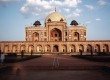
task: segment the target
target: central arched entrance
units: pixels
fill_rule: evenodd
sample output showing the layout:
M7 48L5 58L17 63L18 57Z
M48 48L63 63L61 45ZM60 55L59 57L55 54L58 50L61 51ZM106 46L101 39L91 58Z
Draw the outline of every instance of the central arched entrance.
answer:
M62 41L62 33L60 29L55 28L51 30L50 35L50 41Z
M54 45L53 48L53 52L59 52L59 48L58 45Z

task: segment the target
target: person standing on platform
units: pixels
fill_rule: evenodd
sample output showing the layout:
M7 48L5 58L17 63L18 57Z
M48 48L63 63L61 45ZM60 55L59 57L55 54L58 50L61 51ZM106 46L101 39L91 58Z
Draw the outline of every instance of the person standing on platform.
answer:
M1 54L0 59L2 65L3 63L5 58L5 54L1 52Z
M58 54L55 54L53 62L53 66L56 67L60 66L59 65L58 56Z

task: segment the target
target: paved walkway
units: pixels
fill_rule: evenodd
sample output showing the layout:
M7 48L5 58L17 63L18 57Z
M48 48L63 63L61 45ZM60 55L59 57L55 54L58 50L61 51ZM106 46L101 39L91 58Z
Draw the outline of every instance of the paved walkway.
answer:
M81 67L79 68L84 67L85 67L85 68L89 66L91 67L92 66L110 66L110 63L106 62L95 62L82 59L77 59L79 58L72 57L68 55L61 55L57 56L57 57L59 65L60 68L64 67L68 68L66 67L72 68L70 67L75 67L76 65L76 68ZM45 55L39 58L37 58L30 60L22 62L19 62L12 65L13 66L15 66L15 68L25 69L26 68L31 68L32 67L34 69L41 68L39 69L47 68L48 69L50 67L54 67L53 64L55 56L56 55Z
M24 62L20 62L12 64L8 64L11 66L13 66L14 69L12 70L5 71L1 73L0 74L0 80L109 80L110 78L110 74L105 72L106 71L98 70L36 70L37 68L42 69L46 67L46 68L51 67L49 68L53 67L53 63L55 56L53 55L47 55L43 56L39 58L34 59L25 61ZM61 56L58 56L59 67L67 67L65 68L73 66L73 67L77 66L75 67L84 67L82 68L89 66L99 66L110 65L110 63L106 63L94 62L85 60L72 57L64 55L59 55Z

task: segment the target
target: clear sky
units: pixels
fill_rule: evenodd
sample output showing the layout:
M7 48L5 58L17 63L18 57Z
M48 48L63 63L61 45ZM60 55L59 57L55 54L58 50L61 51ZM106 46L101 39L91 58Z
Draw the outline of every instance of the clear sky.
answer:
M72 20L76 20L80 25L87 25L87 40L110 40L110 19L110 0L0 0L0 41L20 41L25 40L25 26L27 25L31 25L37 20L41 21L42 26L44 26L44 22L47 15L52 12L54 11L56 5L56 7L57 11L64 15L66 17L68 25L70 25L70 23Z

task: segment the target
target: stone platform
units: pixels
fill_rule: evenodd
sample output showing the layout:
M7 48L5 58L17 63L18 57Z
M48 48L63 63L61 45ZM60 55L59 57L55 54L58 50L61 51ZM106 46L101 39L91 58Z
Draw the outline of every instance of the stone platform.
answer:
M58 61L59 65L58 66L54 66L53 63L56 56L54 55L44 55L41 57L30 60L16 63L12 64L7 64L8 67L10 67L10 69L8 69L0 73L0 80L74 80L72 79L77 80L86 80L84 79L91 80L99 80L97 79L104 80L109 80L110 78L110 73L105 71L107 70L105 68L110 66L110 63L106 62L98 62L90 61L86 60L73 57L72 57L68 55L61 55L57 56ZM104 68L105 70L103 70Z
M11 64L5 64L5 66L1 66L1 68L4 67L6 67L6 65L10 67L12 68L10 69L30 69L39 70L43 70L44 68L44 70L48 69L46 70L56 69L61 70L59 69L64 70L72 70L70 69L75 70L76 68L76 70L80 69L78 70L84 70L82 69L87 70L101 69L106 66L110 67L110 63L108 62L98 62L90 61L86 60L73 57L72 57L69 55L61 55L57 56L53 55L43 55L42 57L33 59L27 61L19 62ZM56 64L58 63L59 65L57 66L53 65L55 61L54 60L56 57L58 61Z

